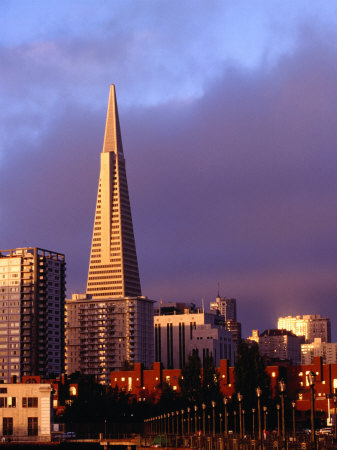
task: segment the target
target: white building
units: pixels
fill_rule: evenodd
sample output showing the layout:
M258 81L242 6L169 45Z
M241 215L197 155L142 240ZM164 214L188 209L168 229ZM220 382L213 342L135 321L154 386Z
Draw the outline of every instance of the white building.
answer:
M322 338L315 338L313 342L309 344L301 344L301 364L304 365L313 364L314 357L318 356L323 358L323 364L337 364L337 343L330 343L322 342Z
M313 342L315 338L321 338L323 342L331 342L331 324L330 319L325 317L321 317L321 315L304 315L302 316L295 316L279 317L277 325L278 329L285 329L292 332L298 336L304 336L305 342L309 343Z
M0 434L6 439L13 441L51 441L52 417L52 386L48 384L0 384Z
M182 369L193 349L197 349L200 358L202 362L206 356L212 356L217 367L220 363L220 359L228 359L233 365L236 350L232 340L232 334L226 328L222 317L214 313L206 313L199 310L189 312L186 309L184 314L180 314L159 315L154 317L155 345L155 360L162 362L163 366L168 369Z

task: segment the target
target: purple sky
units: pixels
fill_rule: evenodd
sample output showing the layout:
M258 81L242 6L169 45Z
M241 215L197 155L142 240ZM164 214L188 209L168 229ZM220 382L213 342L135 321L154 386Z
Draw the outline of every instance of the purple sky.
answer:
M219 281L221 295L236 297L244 337L254 328L275 328L278 315L321 313L332 317L333 337L337 341L336 314L337 132L337 4L333 1L316 2L298 1L197 1L155 0L99 2L8 0L0 3L0 161L1 201L0 249L34 245L66 253L68 267L68 295L85 289L99 168L99 155L102 148L109 84L116 84L143 294L155 299L195 301L199 306L203 297L206 305L216 296Z

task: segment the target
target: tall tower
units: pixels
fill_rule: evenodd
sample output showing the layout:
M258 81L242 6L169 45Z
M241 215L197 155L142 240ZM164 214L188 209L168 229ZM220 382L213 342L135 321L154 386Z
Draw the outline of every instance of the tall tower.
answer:
M134 296L141 296L141 290L137 258L132 220L123 150L116 99L115 86L111 84L109 99L103 148L101 155L101 163L91 250L87 286L87 293L94 298L116 298Z

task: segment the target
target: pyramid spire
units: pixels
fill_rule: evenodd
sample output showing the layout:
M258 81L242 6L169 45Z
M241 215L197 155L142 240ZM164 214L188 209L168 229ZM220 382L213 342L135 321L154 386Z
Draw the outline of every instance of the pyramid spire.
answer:
M104 141L103 148L103 152L110 152L119 153L123 154L123 149L121 135L117 105L116 98L115 86L112 84L110 87L107 115L106 122Z
M109 98L103 149L101 155L101 163L94 224L87 285L87 293L91 294L93 298L116 298L137 296L141 295L141 291L133 227L125 166L115 90L115 85L111 85Z

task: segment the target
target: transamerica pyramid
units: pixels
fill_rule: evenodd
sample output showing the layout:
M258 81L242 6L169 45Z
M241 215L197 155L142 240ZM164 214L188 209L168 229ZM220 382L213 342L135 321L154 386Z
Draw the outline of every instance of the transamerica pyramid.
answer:
M94 298L113 298L141 296L141 289L130 204L128 189L125 164L116 98L115 86L111 84L110 91L103 148L100 161L100 171L90 257L87 286L87 293Z

